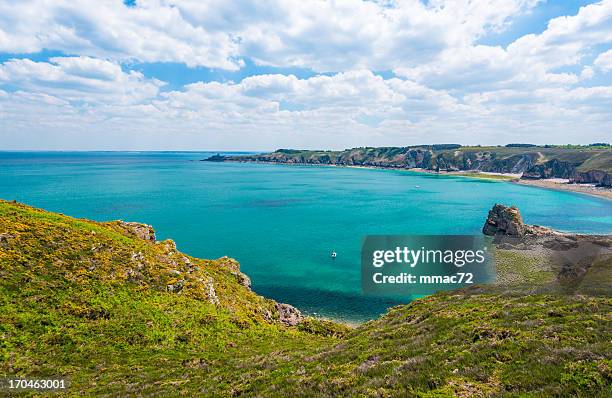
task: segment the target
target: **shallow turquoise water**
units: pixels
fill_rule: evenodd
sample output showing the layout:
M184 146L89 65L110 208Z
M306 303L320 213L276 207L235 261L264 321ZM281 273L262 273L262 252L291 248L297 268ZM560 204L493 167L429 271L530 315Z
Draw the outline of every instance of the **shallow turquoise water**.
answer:
M562 230L591 233L612 233L612 202L583 195L522 186L506 183L445 176L425 175L403 171L318 167L198 162L211 153L28 153L0 152L0 198L13 199L56 212L99 220L123 219L150 223L156 228L159 238L173 238L181 250L198 257L214 258L226 255L237 258L245 272L252 277L254 291L294 305L309 313L349 320L361 320L375 317L397 301L361 297L359 253L362 237L368 234L479 234L488 210L495 202L519 206L527 222L549 226ZM333 249L339 254L334 261L328 256Z

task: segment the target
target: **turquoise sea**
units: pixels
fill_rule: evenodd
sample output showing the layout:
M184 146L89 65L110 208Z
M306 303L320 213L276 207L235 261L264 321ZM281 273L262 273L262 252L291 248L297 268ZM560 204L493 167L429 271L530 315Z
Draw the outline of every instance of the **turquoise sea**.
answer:
M0 152L0 198L19 201L56 212L103 221L118 219L143 222L154 226L160 238L173 238L180 250L197 257L212 258L228 255L239 260L243 270L252 278L254 291L269 297L295 305L307 313L353 321L373 318L399 302L365 297L360 294L360 244L366 234L479 234L488 210L496 203L519 206L526 221L563 230L587 233L612 233L612 202L584 195L468 178L419 174L405 171L273 165L199 162L213 153L124 152ZM335 261L329 257L332 251L339 253Z

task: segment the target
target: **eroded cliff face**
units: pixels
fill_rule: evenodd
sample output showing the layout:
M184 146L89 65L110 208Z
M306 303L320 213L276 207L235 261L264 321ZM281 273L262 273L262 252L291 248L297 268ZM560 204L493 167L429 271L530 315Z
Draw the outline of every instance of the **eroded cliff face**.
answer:
M246 161L295 164L309 164L403 168L407 169L418 168L436 171L473 171L520 174L527 179L564 178L576 183L592 183L602 186L612 186L612 173L598 169L584 169L583 165L591 155L588 151L572 150L563 151L558 149L552 150L538 147L520 151L515 148L483 149L467 149L450 145L431 146L414 147L353 148L342 151L316 151L280 150L267 154L224 157L217 155L205 160L214 161ZM604 159L603 164L605 169L611 169L612 165ZM607 157L612 161L610 154L604 153ZM601 153L595 153L601 158Z
M596 183L601 186L612 187L612 174L606 172L601 170L591 170L586 172L575 171L572 175L571 180L576 183Z
M21 204L0 200L0 275L6 277L7 273L36 269L47 279L58 282L65 281L75 286L88 288L93 284L104 284L135 287L140 291L164 292L191 298L214 305L216 310L239 314L237 322L261 322L297 326L305 319L299 310L288 304L283 304L261 297L251 290L251 279L241 271L239 262L226 256L215 260L198 259L184 254L177 249L175 242L169 239L158 241L152 226L135 222L116 221L100 223L86 220L78 220L65 216L54 216L50 213ZM57 288L62 289L64 285L59 284Z
M576 166L567 162L563 162L556 159L551 160L540 164L535 164L528 168L523 174L522 178L534 178L538 179L545 178L556 178L571 179L576 172Z

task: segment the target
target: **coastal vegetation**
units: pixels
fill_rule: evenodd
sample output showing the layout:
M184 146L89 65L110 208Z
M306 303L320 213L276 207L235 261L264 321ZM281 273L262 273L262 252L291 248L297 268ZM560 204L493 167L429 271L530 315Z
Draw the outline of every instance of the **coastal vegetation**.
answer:
M58 376L68 377L71 386L62 394L69 396L103 395L224 396L418 396L423 397L476 396L610 396L612 381L611 321L612 301L608 295L612 271L609 260L581 265L582 269L559 269L548 263L544 255L548 246L556 247L591 238L563 235L542 228L523 225L518 210L498 206L490 212L484 231L501 241L498 256L500 284L435 294L394 308L380 318L355 327L302 316L296 308L261 297L251 290L249 278L241 273L237 262L229 258L202 260L180 253L172 241L156 241L154 230L147 225L117 221L102 223L51 213L14 202L0 201L0 371L3 376L43 377ZM515 247L504 239L512 234L530 237ZM610 237L599 237L596 244L609 248ZM559 275L569 276L559 290Z
M465 177L484 179L490 180L507 181L513 181L519 178L511 175L499 174L486 173L476 172L461 172L454 175Z
M426 170L451 172L464 171L483 173L494 173L517 174L523 179L538 179L559 178L578 183L589 183L607 187L612 187L612 149L609 145L598 143L591 146L538 146L526 144L511 144L504 147L469 146L465 147L457 144L445 144L399 147L362 147L336 151L298 150L282 149L266 154L230 156L216 156L206 159L212 161L240 161L297 164L313 164L411 169L417 168Z

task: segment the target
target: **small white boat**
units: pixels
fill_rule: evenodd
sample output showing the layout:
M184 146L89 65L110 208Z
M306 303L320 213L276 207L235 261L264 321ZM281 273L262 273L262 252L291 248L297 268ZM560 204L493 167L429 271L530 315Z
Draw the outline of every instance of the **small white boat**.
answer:
M415 185L415 188L420 188L420 185Z
M331 256L331 258L335 258L337 257L337 253L334 251L332 251Z

